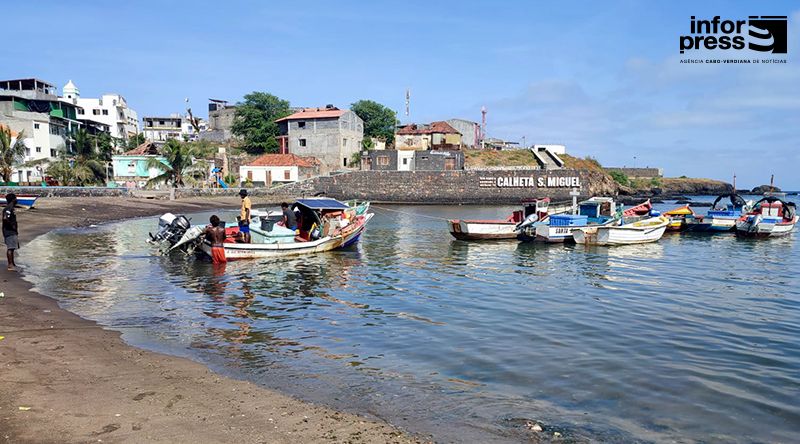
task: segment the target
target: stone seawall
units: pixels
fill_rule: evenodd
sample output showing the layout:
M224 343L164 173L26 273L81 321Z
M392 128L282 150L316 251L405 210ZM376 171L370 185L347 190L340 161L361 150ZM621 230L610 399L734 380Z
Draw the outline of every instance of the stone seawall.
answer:
M290 184L268 188L248 188L251 195L274 202L287 201L300 197L321 194L344 200L351 199L368 200L378 202L448 204L496 204L501 203L516 204L525 199L549 197L555 200L567 200L572 197L568 194L574 187L579 190L582 197L597 195L617 195L618 189L617 184L604 175L594 171L565 169L552 171L528 169L503 170L425 171L356 171L339 175L318 177ZM153 192L120 188L38 187L0 187L0 193L34 194L49 197L88 197L95 196L169 198L168 190ZM175 190L175 198L211 196L232 196L238 194L240 188L218 189L186 188Z
M617 194L617 184L604 175L590 170L564 170L549 171L528 169L505 171L473 170L465 171L358 171L340 175L320 177L280 187L283 194L306 195L320 193L340 199L360 199L380 202L450 204L490 204L503 203L516 204L525 199L548 197L558 200L567 200L571 198L569 192L577 185L582 196Z

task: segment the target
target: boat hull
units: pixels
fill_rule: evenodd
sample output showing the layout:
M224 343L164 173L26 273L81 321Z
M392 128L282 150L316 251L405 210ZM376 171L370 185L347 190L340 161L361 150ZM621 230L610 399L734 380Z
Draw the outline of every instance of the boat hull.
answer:
M484 240L515 239L517 236L516 229L516 223L512 222L499 221L461 220L448 220L448 227L451 235L458 240Z
M39 196L31 195L17 195L17 201L16 206L23 208L32 208L35 204ZM7 203L5 197L0 197L0 206L5 206Z
M786 222L775 219L762 219L758 220L751 217L743 220L737 221L736 226L736 233L738 236L763 238L784 236L792 233L796 225L798 218L796 217L790 222Z
M364 215L364 221L348 232L346 228L341 235L325 237L314 241L303 242L259 243L224 243L226 260L233 260L274 258L308 254L314 254L347 247L357 242L373 215L372 212ZM211 255L211 244L204 241L199 247L206 255Z
M605 246L637 244L655 242L661 239L666 230L669 220L665 218L657 218L659 222L652 219L636 223L617 226L608 226L588 227L577 230L573 233L573 237L576 243L588 245L598 245Z

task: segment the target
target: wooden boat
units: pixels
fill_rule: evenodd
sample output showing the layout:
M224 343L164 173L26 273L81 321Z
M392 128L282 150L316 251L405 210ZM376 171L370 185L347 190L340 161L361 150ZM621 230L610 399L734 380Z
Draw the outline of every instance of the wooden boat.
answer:
M779 198L772 196L768 196L757 201L753 207L753 210L742 216L736 222L736 234L741 236L752 237L772 237L786 235L792 232L798 221L796 206L793 202L787 202Z
M39 196L35 195L21 194L16 195L17 199L16 207L27 208L32 208L35 204ZM0 196L0 206L5 206L7 203L5 196Z
M572 242L572 232L577 229L591 225L599 225L611 223L616 223L618 215L615 200L609 197L593 197L578 204L578 214L565 214L551 215L547 221L520 229L517 238L524 242L541 241L554 243L563 242Z
M751 208L751 205L739 195L735 193L719 195L715 200L705 216L695 214L685 218L686 231L695 232L706 232L710 233L727 232L734 230L737 219ZM721 205L721 201L727 197L730 202L725 205Z
M687 217L695 217L695 212L691 209L689 205L685 205L663 213L664 216L670 219L670 223L667 227L667 231L683 231L686 227L686 221Z
M251 225L251 243L238 243L239 233L238 227L227 228L224 247L227 260L266 258L318 253L346 247L357 242L374 213L357 214L357 209L331 198L309 198L299 200L291 206L291 210L300 213L297 233L293 236L279 235L271 231L279 227L273 226L267 230L262 226ZM210 256L211 250L211 243L202 238L203 227L192 226L170 250L181 249L188 253L200 251Z
M590 227L586 227L573 231L573 236L576 243L588 245L603 245L601 246L638 244L658 241L663 235L671 220L664 216L658 216L620 225L606 225Z
M555 206L551 206L549 198L542 198L523 202L523 209L515 211L507 218L503 220L479 220L475 219L467 220L460 219L447 221L450 234L457 239L462 240L514 239L517 237L517 228L523 224L531 224L545 219L554 212L566 212L570 207L566 204L559 204Z

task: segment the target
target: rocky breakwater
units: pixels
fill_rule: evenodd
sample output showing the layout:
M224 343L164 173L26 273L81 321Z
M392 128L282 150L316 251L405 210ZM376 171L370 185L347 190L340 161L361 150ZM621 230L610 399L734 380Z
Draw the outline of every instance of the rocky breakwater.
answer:
M709 179L699 178L661 178L636 187L630 187L620 186L620 194L630 196L655 197L663 199L673 198L677 196L698 195L719 195L733 192L733 186L727 182Z

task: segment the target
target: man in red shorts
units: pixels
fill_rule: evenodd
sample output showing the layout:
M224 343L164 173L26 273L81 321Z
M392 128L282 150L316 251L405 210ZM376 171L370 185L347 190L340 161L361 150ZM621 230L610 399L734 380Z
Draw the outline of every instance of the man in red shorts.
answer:
M212 215L210 218L211 225L206 227L204 231L207 240L211 241L211 252L212 262L215 264L221 264L227 262L224 249L224 243L226 235L224 228L220 226L220 220L218 216Z

